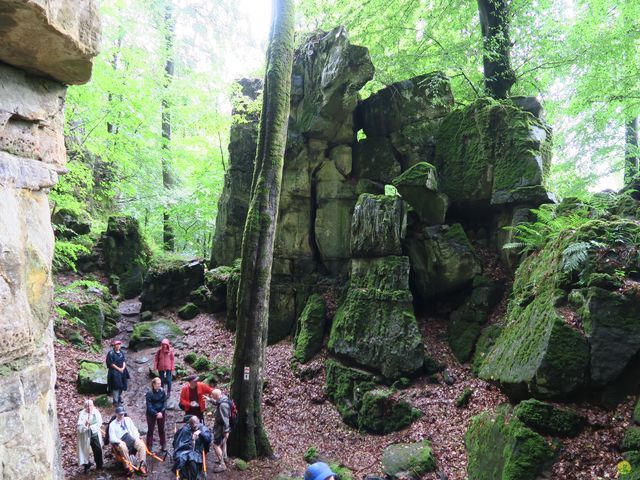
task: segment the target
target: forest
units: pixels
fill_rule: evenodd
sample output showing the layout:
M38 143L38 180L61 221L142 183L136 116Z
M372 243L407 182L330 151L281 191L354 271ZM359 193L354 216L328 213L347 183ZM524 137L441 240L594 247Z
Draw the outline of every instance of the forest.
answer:
M14 438L0 432L0 478L93 478L335 480L561 480L640 479L640 2L634 0L103 0L0 0L0 125L0 399L0 430L22 432Z

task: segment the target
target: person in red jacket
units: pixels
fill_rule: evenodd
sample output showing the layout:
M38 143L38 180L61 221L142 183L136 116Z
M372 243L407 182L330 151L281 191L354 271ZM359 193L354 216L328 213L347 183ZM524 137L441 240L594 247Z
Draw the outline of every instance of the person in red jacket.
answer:
M213 388L202 382L198 382L199 378L196 374L187 378L188 383L182 387L180 395L180 408L188 415L195 415L202 421L206 405L205 398L213 392Z
M159 372L159 376L161 380L161 384L163 388L166 386L167 397L169 397L171 393L172 381L172 372L175 368L174 355L174 350L167 338L162 340L161 345L155 356L154 365L155 370Z

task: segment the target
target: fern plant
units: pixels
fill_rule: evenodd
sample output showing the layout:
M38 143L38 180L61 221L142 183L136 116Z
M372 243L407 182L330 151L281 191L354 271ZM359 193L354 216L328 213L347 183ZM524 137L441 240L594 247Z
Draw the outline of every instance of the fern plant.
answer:
M562 267L563 271L568 274L576 272L582 272L586 266L589 256L590 251L595 248L602 248L607 246L603 243L591 240L592 241L575 242L569 245L564 249L562 254L563 258Z

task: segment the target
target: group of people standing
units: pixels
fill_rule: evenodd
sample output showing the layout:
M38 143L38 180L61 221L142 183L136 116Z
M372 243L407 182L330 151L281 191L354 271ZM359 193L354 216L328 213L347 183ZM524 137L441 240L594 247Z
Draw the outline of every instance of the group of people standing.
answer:
M163 339L154 359L154 368L160 375L152 379L150 388L146 393L146 409L147 431L145 443L133 421L127 414L123 404L123 392L127 390L130 377L127 368L125 355L120 340L115 340L106 358L106 365L108 369L108 390L112 395L115 412L108 424L104 440L101 431L103 423L102 416L91 400L86 400L77 422L79 464L84 466L85 473L91 468L90 454L93 454L96 470L103 467L103 444L108 442L113 448L117 458L121 459L126 469L132 474L134 470L146 476L146 458L153 448L154 434L157 427L160 444L160 454L166 458L167 450L165 426L167 403L172 387L172 374L175 368L174 351L168 339ZM187 378L187 382L181 389L179 406L185 413L183 427L176 432L173 441L174 471L184 472L183 478L197 478L194 472L201 471L206 453L213 447L217 459L211 471L218 472L226 470L226 442L231 430L231 419L233 404L221 390L200 382L196 375ZM213 434L203 423L208 400L215 405ZM135 453L137 466L133 464L130 456Z

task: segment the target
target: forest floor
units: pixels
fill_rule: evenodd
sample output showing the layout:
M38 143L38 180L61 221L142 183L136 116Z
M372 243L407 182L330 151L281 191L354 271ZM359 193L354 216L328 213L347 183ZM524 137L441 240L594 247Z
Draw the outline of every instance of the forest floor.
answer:
M316 447L322 456L342 464L354 471L354 479L362 479L367 474L381 474L380 460L385 446L395 443L430 439L437 461L437 471L423 476L428 480L464 480L466 475L466 457L463 437L471 417L487 409L491 410L508 399L493 385L475 378L467 364L462 365L454 359L446 341L446 320L423 316L420 321L427 349L437 362L444 363L454 380L452 385L445 384L439 374L437 381L419 378L400 393L425 415L403 431L382 436L362 433L345 425L324 392L324 352L304 368L307 374L304 380L294 376L290 363L293 348L291 342L283 341L267 348L264 408L265 423L276 459L250 462L248 470L241 471L232 465L226 473L209 473L207 478L224 480L274 479L280 474L302 477L305 466L303 455L309 447ZM588 426L577 438L563 440L558 459L545 478L556 480L597 480L601 478L616 478L616 464L622 459L617 449L625 429L630 423L633 400L629 399L612 412L583 404L570 405L588 417ZM76 419L85 398L92 398L76 392L78 360L87 358L103 361L111 340L104 341L101 354L92 354L80 348L56 343L55 350L57 374L56 390L63 462L67 479L89 478L109 480L123 477L106 447L105 470L84 475L77 464L76 445ZM155 314L173 319L186 333L183 343L176 348L176 364L185 364L183 358L189 351L205 355L215 363L230 365L233 353L233 334L224 328L224 315L199 314L194 320L180 320L172 308ZM135 352L125 348L132 379L124 398L125 407L139 429L146 432L144 396L150 382L148 371L156 349L150 348ZM173 479L169 457L165 463L149 460L150 479ZM167 417L167 444L171 445L175 424L183 418L181 410L170 410ZM126 348L133 322L138 320L136 316L122 317L119 336ZM474 389L471 400L465 408L457 408L454 403L466 388ZM176 404L183 381L176 380L171 395L172 403ZM112 415L110 408L101 410L105 423ZM212 465L214 456L210 453L208 463ZM156 433L155 450L159 447Z

